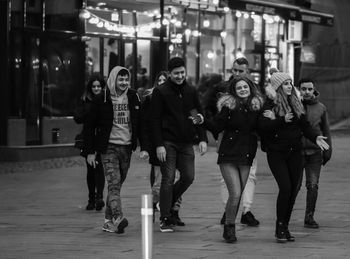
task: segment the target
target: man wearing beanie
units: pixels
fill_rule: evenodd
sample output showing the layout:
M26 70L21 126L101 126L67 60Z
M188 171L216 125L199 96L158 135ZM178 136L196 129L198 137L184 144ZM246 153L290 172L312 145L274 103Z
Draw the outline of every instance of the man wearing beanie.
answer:
M151 114L150 123L153 140L156 150L157 157L160 162L162 177L160 192L160 228L161 232L174 232L173 226L175 222L172 217L174 213L172 209L174 203L188 188L193 182L195 173L194 166L194 156L193 143L196 136L199 138L199 150L200 154L205 154L207 147L207 143L206 132L201 126L193 124L191 117L202 113L200 102L195 88L187 84L185 63L183 59L178 57L173 57L168 63L169 79L162 85L154 89L151 104ZM175 172L177 168L180 173L180 178L174 185Z

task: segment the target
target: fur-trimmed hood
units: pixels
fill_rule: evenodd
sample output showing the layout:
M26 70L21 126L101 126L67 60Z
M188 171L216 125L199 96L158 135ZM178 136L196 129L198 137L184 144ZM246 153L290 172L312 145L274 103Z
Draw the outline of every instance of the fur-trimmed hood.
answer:
M225 93L220 96L217 102L217 109L219 113L221 111L223 107L226 107L231 110L234 110L239 102L236 97L228 93ZM263 105L264 101L262 97L260 96L254 96L254 97L250 99L249 108L253 111L257 111L261 109Z

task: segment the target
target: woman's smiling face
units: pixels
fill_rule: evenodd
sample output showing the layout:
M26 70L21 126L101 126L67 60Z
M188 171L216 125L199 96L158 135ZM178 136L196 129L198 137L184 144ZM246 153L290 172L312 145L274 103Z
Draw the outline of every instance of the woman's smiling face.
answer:
M243 99L247 99L250 95L251 94L249 85L248 84L248 83L243 80L241 80L237 82L235 86L235 90L238 97Z

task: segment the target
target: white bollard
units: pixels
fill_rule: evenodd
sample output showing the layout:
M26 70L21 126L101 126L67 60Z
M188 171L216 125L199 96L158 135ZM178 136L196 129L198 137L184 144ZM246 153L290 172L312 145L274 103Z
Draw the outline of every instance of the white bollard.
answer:
M142 258L145 259L152 259L153 257L153 195L147 194L143 195L142 196L142 206L141 210L142 224L142 249L143 254Z

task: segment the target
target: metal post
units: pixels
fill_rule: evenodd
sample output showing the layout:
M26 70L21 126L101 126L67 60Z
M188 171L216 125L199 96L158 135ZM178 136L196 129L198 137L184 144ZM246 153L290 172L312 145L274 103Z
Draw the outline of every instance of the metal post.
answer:
M147 194L141 196L142 202L141 214L142 220L142 254L143 254L142 258L145 259L152 259L153 257L153 195Z

